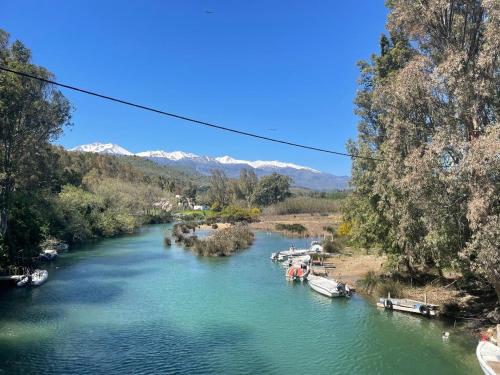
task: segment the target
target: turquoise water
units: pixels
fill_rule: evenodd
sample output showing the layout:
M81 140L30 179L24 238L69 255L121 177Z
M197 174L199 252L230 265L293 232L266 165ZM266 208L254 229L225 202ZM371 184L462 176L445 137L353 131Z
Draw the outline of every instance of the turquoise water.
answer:
M278 235L259 234L252 248L229 258L202 258L175 246L167 249L162 246L163 233L169 226L156 225L145 228L137 235L100 241L65 254L49 267L49 281L38 289L16 289L0 294L0 373L105 374L155 373L171 374L259 374L263 373L280 374L295 372L317 374L480 374L474 355L474 342L438 322L404 314L379 310L359 296L349 299L330 300L310 290L307 284L286 283L281 267L269 260L270 252L290 246L290 240ZM445 343L440 339L443 328L451 331L450 341ZM295 245L306 245L305 241L295 241Z

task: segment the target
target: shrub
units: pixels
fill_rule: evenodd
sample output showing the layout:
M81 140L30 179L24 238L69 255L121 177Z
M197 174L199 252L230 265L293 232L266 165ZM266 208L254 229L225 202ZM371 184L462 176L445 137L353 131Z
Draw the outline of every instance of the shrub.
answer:
M402 286L400 282L389 280L385 280L387 281L379 282L376 289L379 296L383 297L387 297L390 292L390 296L394 298L398 298L402 297Z
M358 282L358 283L362 289L366 291L369 295L370 294L376 289L380 282L380 277L375 271L371 270L370 269Z
M337 231L338 235L343 236L349 236L351 233L352 226L352 222L350 221L343 221L339 226Z
M238 225L216 231L215 233L201 240L196 239L193 244L192 250L199 255L206 256L228 256L235 252L249 247L254 242L254 234L247 226L241 225Z
M294 233L301 235L307 232L307 228L301 224L296 223L290 224L279 223L275 225L275 229L281 231L286 231Z

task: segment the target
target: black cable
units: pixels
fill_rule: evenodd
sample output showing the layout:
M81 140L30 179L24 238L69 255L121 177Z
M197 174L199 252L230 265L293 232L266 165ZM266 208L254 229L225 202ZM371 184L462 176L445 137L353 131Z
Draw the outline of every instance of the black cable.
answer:
M367 156L363 156L339 152L295 143L259 135L230 128L202 121L164 111L150 107L138 104L90 91L73 86L57 82L22 72L17 71L0 66L0 70L12 73L21 76L37 80L62 87L79 92L116 102L138 108L190 122L242 135L255 138L273 142L315 151L338 155L379 161L383 159L374 158Z

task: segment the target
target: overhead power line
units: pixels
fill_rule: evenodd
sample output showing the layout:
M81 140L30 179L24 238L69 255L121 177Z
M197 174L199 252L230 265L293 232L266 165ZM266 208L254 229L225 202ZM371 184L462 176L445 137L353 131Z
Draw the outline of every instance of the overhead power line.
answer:
M215 124L168 112L151 107L139 104L102 94L54 81L0 66L0 70L51 84L75 91L126 105L163 115L182 120L201 125L229 132L268 141L295 147L326 153L355 158L374 160L378 161L383 160L371 157L346 153L310 146L273 138L239 130Z

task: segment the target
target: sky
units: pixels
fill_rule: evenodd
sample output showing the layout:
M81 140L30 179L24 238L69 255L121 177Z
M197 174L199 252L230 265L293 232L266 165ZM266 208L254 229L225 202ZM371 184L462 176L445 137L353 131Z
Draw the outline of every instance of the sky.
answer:
M44 66L54 73L58 81L185 116L270 137L343 152L348 139L356 137L357 118L353 113L358 74L357 61L369 59L378 49L379 36L384 32L387 13L383 0L315 1L294 0L200 1L175 0L163 1L94 1L0 0L0 27L10 33L12 40L20 39L32 50L34 63ZM150 150L183 151L212 156L229 155L238 159L287 161L339 175L350 175L351 158L305 150L235 135L128 107L70 91L62 90L73 106L72 124L57 142L68 148L97 141L116 143L133 152Z

